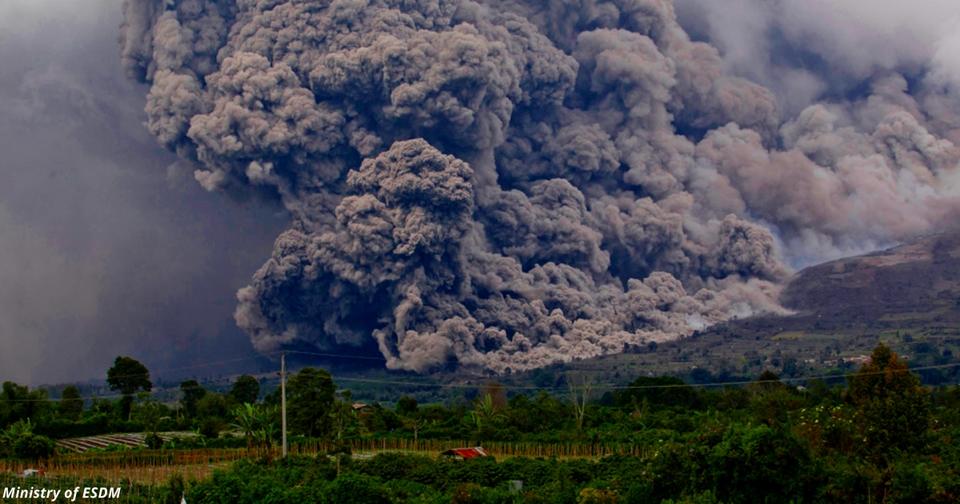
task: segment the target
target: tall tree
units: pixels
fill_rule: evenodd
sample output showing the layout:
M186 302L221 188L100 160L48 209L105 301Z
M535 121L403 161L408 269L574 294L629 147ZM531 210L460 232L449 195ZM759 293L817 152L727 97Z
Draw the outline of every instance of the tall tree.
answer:
M928 393L921 385L918 376L910 372L906 362L901 359L887 346L880 344L874 349L870 361L849 378L849 398L857 409L858 425L863 441L860 446L874 461L883 464L894 450L912 450L921 446L929 426L930 405Z
M58 409L61 417L71 420L78 420L82 414L84 406L84 402L81 398L79 389L74 385L70 385L65 387L62 393Z
M123 396L121 403L121 411L123 418L129 419L134 394L140 390L149 392L152 388L148 369L140 362L130 357L118 356L115 360L113 366L107 371L107 381L111 389L120 392Z
M242 375L234 382L229 394L234 401L240 404L248 403L252 404L256 403L259 395L260 385L257 379L249 375Z
M398 399L395 409L398 414L408 416L414 415L418 410L418 403L416 399L410 396L404 395Z
M287 388L288 422L292 431L314 437L327 437L331 432L333 407L335 400L335 386L331 376L327 371L314 368L304 368L290 378Z
M194 418L197 413L197 403L206 395L207 391L194 379L190 379L182 382L180 385L181 397L181 404L188 418Z
M28 387L7 381L3 383L0 392L0 429L20 420L35 420L47 412L50 405L45 390L41 389L35 389L31 391Z

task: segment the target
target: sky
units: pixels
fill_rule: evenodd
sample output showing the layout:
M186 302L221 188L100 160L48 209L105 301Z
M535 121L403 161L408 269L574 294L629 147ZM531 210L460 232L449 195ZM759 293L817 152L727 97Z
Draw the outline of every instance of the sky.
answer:
M237 290L261 262L287 218L282 208L272 203L208 196L143 127L144 89L124 77L117 55L117 28L122 20L119 0L5 0L0 3L0 231L0 379L37 384L102 377L116 355L132 355L158 371L251 353L248 341L232 322ZM211 367L201 371L215 373L219 369Z

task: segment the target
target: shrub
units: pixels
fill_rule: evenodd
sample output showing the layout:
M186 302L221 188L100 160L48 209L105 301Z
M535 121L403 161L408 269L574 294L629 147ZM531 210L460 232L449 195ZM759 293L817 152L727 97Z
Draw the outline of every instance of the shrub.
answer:
M163 446L164 442L162 438L158 434L154 433L150 433L145 437L144 441L147 447L151 449L159 449Z
M618 501L618 496L616 492L606 489L588 487L581 490L578 495L577 504L616 504Z
M201 423L199 429L199 433L206 438L211 439L216 439L219 435L223 422L215 418L206 418Z
M327 497L331 503L373 504L389 504L390 501L378 478L360 474L347 473L340 476L329 485Z
M15 457L23 459L36 460L41 460L46 459L53 455L55 450L55 445L54 441L45 436L34 434L27 434L17 438L13 445L13 453Z

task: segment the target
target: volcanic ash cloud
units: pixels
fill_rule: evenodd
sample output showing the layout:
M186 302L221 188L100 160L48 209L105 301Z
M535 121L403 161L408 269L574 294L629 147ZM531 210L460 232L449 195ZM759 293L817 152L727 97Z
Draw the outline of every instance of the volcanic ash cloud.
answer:
M775 298L789 270L783 257L826 255L856 242L882 242L929 229L956 213L950 183L960 154L944 132L955 128L948 117L930 121L895 74L878 83L868 100L813 105L797 117L783 122L771 91L725 72L717 49L688 39L667 0L477 2L456 0L316 1L294 0L126 0L121 40L122 61L131 77L151 84L146 107L148 129L165 145L196 167L195 180L211 191L269 191L281 198L292 216L292 226L277 239L273 254L238 294L236 320L262 352L290 346L342 351L357 347L380 350L390 368L422 372L459 365L502 373L621 351L628 346L678 338L731 317L780 310Z

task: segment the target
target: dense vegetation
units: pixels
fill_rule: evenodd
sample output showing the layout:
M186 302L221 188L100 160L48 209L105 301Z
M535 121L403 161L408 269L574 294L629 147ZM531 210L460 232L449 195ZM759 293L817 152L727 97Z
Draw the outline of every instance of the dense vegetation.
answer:
M628 387L612 390L594 389L583 377L568 376L563 389L530 393L490 383L470 400L424 405L404 396L391 405L354 403L348 391L339 391L328 372L307 367L288 380L288 420L294 440L323 439L333 448L315 458L275 459L279 430L276 392L260 398L259 384L251 377L241 377L227 394L205 391L197 382L184 382L179 405L152 402L145 393L135 400L123 388L116 402L96 401L87 409L73 390L54 406L41 393L7 383L0 398L0 427L5 428L0 447L8 457L48 457L47 435L62 427L76 431L97 421L113 427L139 423L148 433L166 429L195 429L204 435L196 440L167 443L165 450L204 444L231 444L249 449L251 458L203 482L187 484L188 502L809 502L957 502L960 497L960 401L959 387L926 388L895 353L881 344L870 360L838 387L811 381L804 388L785 384L770 372L744 387L694 387L672 377L640 377ZM555 459L524 457L455 461L414 454L381 454L371 458L349 453L349 441L362 438L450 439L479 444L507 441L538 443L570 443L586 447L628 446L630 455ZM142 391L150 381L137 380Z

